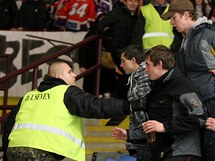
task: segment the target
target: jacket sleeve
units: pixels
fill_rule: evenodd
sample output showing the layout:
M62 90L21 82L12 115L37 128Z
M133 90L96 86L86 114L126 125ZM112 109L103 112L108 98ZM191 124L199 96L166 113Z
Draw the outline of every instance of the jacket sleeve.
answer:
M113 23L115 23L116 19L115 18L117 14L116 9L113 9L113 10L107 13L102 20L98 21L98 23L96 25L96 30L99 34L103 35L108 28L110 28Z
M134 27L132 37L132 43L139 45L141 48L142 46L142 37L145 32L145 19L142 14L142 12L139 16L137 21Z
M146 143L146 139L145 134L143 130L142 123L145 122L146 118L144 117L146 116L142 117L144 113L143 111L138 111L134 112L132 111L129 116L130 123L129 124L129 129L125 130L127 131L127 142L132 142L130 143L137 144Z
M214 70L215 68L215 35L214 30L211 30L209 29L205 31L204 34L207 35L207 40L203 39L201 41L200 45L203 56L205 60L205 62L209 70Z
M172 119L168 119L168 120L163 122L164 126L166 132L169 132L175 134L180 134L192 131L193 130L199 129L203 127L206 119L206 113L203 104L198 105L197 102L201 102L200 98L197 94L195 87L192 82L188 79L184 77L182 78L184 79L179 79L169 86L173 86L173 85L177 84L177 89L176 87L172 93L172 102L173 114ZM196 98L192 97L188 97L187 101L182 100L182 96L187 95L191 95L195 93L196 97ZM196 110L201 112L195 112Z
M172 120L165 121L163 124L164 124L165 131L168 133L168 132L177 134L189 132L193 130L199 129L200 128L204 126L206 118L206 113L204 112L203 114L199 115L194 115L189 112L189 109L180 103L176 101L173 101L173 107L181 110L178 110L178 114L175 115ZM203 111L205 111L204 108ZM202 107L203 109L203 106Z
M64 102L70 113L77 116L87 118L98 118L96 119L105 118L112 118L130 114L130 106L129 102L124 100L110 99L98 98L95 96L91 94L85 92L79 88L75 86L70 86L66 92L64 98Z

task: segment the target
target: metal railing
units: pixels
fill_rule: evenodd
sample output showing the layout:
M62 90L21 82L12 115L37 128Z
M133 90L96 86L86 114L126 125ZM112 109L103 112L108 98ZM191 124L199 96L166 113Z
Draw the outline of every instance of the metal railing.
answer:
M96 93L94 93L98 96L99 95L100 77L100 72L102 67L101 64L101 60L102 42L102 38L98 35L95 35L91 36L78 43L74 44L71 46L63 49L56 52L51 55L46 56L30 64L29 64L22 68L18 70L10 72L4 76L0 78L0 84L7 82L11 79L26 72L30 70L33 70L32 86L32 90L33 89L37 88L37 83L38 67L43 64L58 57L76 49L89 43L90 42L97 40L98 40L98 47L97 51L98 55L97 64L86 71L78 75L77 74L76 80L77 80L93 72L96 72ZM7 110L13 108L13 106L5 104L1 105L0 106L0 110ZM0 117L0 124L2 120Z

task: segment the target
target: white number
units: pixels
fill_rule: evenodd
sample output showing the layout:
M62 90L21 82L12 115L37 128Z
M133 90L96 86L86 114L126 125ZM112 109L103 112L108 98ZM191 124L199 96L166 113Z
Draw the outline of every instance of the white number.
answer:
M79 16L79 17L83 17L85 15L86 9L88 5L89 4L85 4L81 5L78 9L77 6L78 8L78 3L74 3L73 7L72 8L69 13L70 16L76 14L80 15Z

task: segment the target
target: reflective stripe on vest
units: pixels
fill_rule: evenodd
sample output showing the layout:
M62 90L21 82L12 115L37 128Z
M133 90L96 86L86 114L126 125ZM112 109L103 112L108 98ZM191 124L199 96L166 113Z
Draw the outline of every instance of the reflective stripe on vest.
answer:
M152 33L148 33L144 34L142 38L145 39L143 38L154 37L169 37L174 38L174 36L168 34L163 32L156 32Z
M15 124L13 128L13 130L20 129L29 129L43 131L52 133L60 135L65 137L78 144L83 148L85 148L85 145L80 139L76 138L68 133L60 129L53 127L37 124L23 123L22 123L20 124Z

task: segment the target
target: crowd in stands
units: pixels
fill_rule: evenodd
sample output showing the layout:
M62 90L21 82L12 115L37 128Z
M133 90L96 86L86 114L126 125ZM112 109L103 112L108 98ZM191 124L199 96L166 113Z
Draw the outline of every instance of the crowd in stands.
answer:
M215 112L214 108L215 100L215 62L214 52L215 46L215 28L213 23L215 23L215 0L209 0L136 0L41 0L24 0L20 1L10 0L0 0L0 30L6 30L29 31L72 31L70 32L87 31L86 38L97 33L110 39L109 43L103 45L104 51L108 52L103 55L110 55L112 63L116 66L108 69L118 72L117 76L105 72L101 74L102 84L100 93L110 92L114 98L128 100L130 103L130 125L128 130L117 128L113 129L112 134L114 138L125 140L129 153L137 158L137 161L147 160L150 161L203 161L214 161L215 154L211 152L215 151ZM91 67L96 64L97 57L96 53L97 42L91 42L88 47L82 46L79 50L79 63L81 74ZM95 73L85 77L83 87L86 92L91 93L95 93L95 86L91 84L95 83ZM147 142L145 134L155 132L157 141L152 144ZM141 133L140 137L135 136L137 128ZM143 147L147 150L147 153L142 151ZM151 89L144 91L148 87ZM143 89L144 82L146 86Z
M69 31L73 32L84 31L88 32L85 38L96 33L98 33L106 37L110 38L110 44L103 46L111 55L112 61L116 66L119 74L117 81L110 76L106 80L110 81L113 87L105 87L110 83L105 83L102 93L107 92L113 93L113 90L118 89L118 94L114 97L126 99L127 97L126 93L128 89L127 82L128 77L124 72L120 65L121 63L120 56L121 50L131 44L137 44L146 50L156 45L162 44L168 47L173 51L178 51L182 40L182 35L176 31L174 27L170 25L170 21L163 21L160 17L160 15L168 10L168 4L173 0L92 0L0 0L0 30L27 31ZM215 4L214 0L190 0L194 6L197 18L205 16L215 22ZM95 49L91 52L89 48L80 50L79 54L80 72L83 72L95 64L97 59L95 54L86 54L86 50L91 53L95 53ZM87 92L93 93L95 87L89 82L94 82L95 78L85 81L84 81L84 86ZM157 39L155 34L164 31L169 36L161 35L161 40ZM157 24L161 24L165 26L164 28L159 28ZM119 86L116 89L115 86Z
M87 0L85 1L77 0L18 0L0 0L0 29L3 30L33 31L68 31L88 31L90 27L95 20L98 15L102 13L107 13L111 11L118 6L123 6L123 0ZM213 20L215 19L214 4L213 0L191 0L194 5L196 9L197 17L202 16L207 16ZM139 0L138 3L138 8L139 12L142 5L148 4L151 0ZM170 3L170 0L166 1Z

